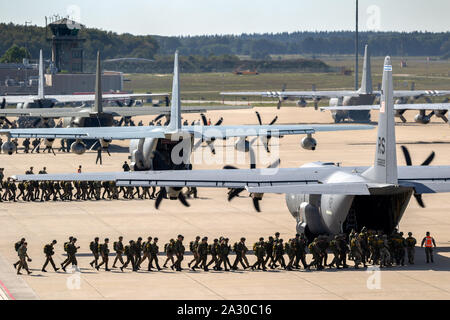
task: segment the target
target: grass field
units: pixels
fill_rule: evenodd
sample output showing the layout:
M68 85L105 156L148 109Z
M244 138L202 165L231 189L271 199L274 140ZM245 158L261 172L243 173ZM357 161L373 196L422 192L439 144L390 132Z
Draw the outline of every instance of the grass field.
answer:
M317 85L315 90L340 89L352 89L354 85L354 77L343 75L339 73L265 73L257 75L235 75L231 73L180 73L182 100L221 100L220 91L279 91L285 83L288 90L311 90L313 84ZM401 58L393 57L394 76L395 88L399 90L406 90L410 88L412 82L415 82L415 89L425 89L450 90L450 60L445 61L436 59L428 62L425 57L407 57L407 68L400 68ZM172 74L128 74L124 76L131 81L125 83L125 89L137 92L170 92L172 84ZM353 56L333 56L320 58L332 67L345 67L353 69ZM383 57L372 57L371 61L372 71L372 79L375 90L381 81ZM362 70L362 57L360 63L360 74ZM251 100L263 100L255 98Z

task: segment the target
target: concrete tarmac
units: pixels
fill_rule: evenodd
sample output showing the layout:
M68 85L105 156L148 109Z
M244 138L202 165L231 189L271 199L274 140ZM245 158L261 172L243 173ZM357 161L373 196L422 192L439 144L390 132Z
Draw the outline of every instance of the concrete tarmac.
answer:
M109 238L111 252L113 243L121 234L125 240L158 236L161 250L166 242L180 234L184 234L186 250L196 235L209 236L209 241L222 235L230 238L232 244L244 235L250 249L260 236L267 237L278 231L286 241L295 235L295 221L287 210L283 195L266 194L261 202L262 213L255 212L247 193L243 192L240 197L228 202L225 189L199 189L200 199L190 200L191 207L186 208L177 201L163 201L160 210L155 209L153 200L86 201L33 203L0 203L0 255L10 270L0 273L0 282L13 287L22 281L28 289L11 291L15 299L31 299L35 297L42 299L450 299L450 194L424 195L425 209L420 208L413 198L399 226L405 234L410 230L420 243L426 231L430 230L437 243L434 264L426 264L423 249L416 248L416 264L373 271L347 269L343 270L305 271L239 271L235 272L213 271L191 271L175 272L169 269L159 272L141 271L137 273L115 269L111 272L98 271L90 267L89 243L94 237ZM319 146L316 151L303 150L300 146L301 136L286 136L272 146L271 159L260 159L257 167L265 167L279 155L282 167L296 167L312 161L333 161L345 165L372 165L374 157L376 134L375 129L368 131L332 132L315 134ZM128 160L128 142L114 142L111 158L103 154L103 166L95 165L96 152L89 152L81 156L70 154L30 154L0 155L6 176L23 173L32 165L37 173L45 165L49 173L75 172L80 163L85 171L120 171L123 161ZM432 123L425 125L410 123L397 125L398 158L399 166L405 163L399 145L405 145L409 148L414 164L420 164L433 149L437 155L432 165L450 165L450 127L434 117ZM63 244L70 235L76 236L81 247L78 260L81 273L54 273L49 265L45 274L40 271L44 261L43 246L55 238L58 242L54 258L57 265L65 259ZM291 107L282 108L262 107L257 109L261 114L264 123L270 122L275 115L279 115L278 124L307 123L332 123L330 113ZM29 244L32 275L16 277L12 265L18 259L13 244L24 236ZM221 115L225 119L224 124L257 124L254 110L208 112L207 116L214 123ZM220 168L225 164L220 159L220 142L216 140L217 164L194 164L194 168L210 169ZM202 152L209 156L209 147L197 149L196 155ZM409 122L413 120L414 112L409 111L405 114ZM186 117L190 122L200 116L189 113ZM143 120L146 124L154 117L139 117L135 121ZM186 267L192 256L186 256L182 264ZM243 163L236 166L247 169L248 164ZM160 266L166 258L160 255ZM250 263L254 261L254 256L249 256Z

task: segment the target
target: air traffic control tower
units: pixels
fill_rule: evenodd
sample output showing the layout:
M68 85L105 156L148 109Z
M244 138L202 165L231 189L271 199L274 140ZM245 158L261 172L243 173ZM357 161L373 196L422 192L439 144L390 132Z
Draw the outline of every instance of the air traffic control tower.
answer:
M83 43L85 40L78 37L78 33L83 26L75 21L65 18L55 21L48 25L52 33L52 37L46 40L52 43L52 62L58 72L70 73L70 74L83 72Z

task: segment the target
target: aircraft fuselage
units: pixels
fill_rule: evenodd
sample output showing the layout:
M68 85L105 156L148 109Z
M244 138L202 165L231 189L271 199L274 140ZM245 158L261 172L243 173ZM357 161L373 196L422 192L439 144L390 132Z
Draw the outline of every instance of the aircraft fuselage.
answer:
M413 192L411 188L392 187L387 189L375 189L371 195L295 194L286 194L286 203L290 212L297 222L297 233L303 232L310 237L321 234L330 234L348 233L353 229L359 231L363 227L375 230L381 230L386 233L391 233L399 223L408 204ZM363 175L350 173L343 171L336 171L327 178L324 182L364 182L371 183ZM335 165L330 163L312 163L302 167L326 166Z

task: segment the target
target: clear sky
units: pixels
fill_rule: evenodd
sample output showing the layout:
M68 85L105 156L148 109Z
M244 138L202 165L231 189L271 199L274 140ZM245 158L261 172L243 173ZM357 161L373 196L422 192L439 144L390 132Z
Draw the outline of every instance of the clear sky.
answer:
M87 26L120 33L166 35L240 34L249 33L339 30L354 30L354 23L355 0L95 0L47 0L43 1L27 0L0 1L0 22L23 24L27 21L31 21L33 25L45 25L44 17L56 14L63 16L69 15ZM401 31L432 31L437 32L450 31L450 0L359 0L360 30Z

